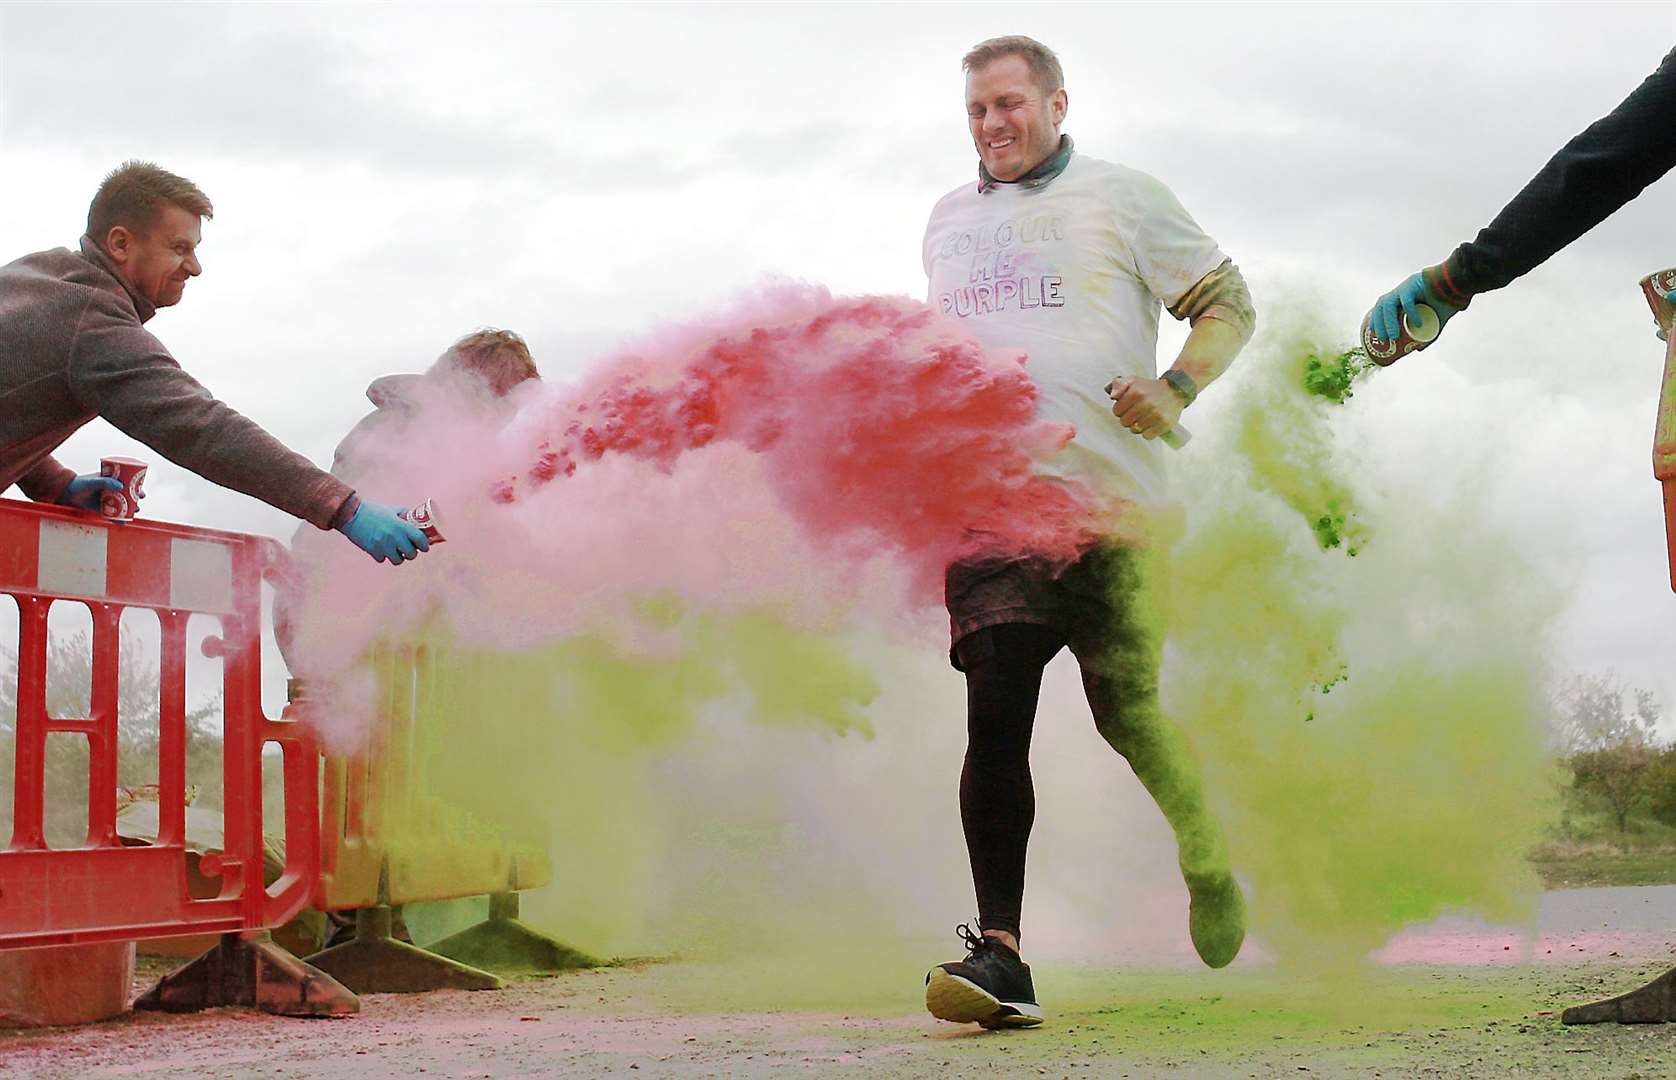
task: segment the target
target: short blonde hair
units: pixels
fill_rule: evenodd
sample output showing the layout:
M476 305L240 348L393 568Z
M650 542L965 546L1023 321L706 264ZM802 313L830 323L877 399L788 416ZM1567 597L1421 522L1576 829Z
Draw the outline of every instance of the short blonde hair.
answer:
M513 331L493 328L484 328L464 336L447 349L431 368L432 373L453 370L471 372L486 381L496 396L504 396L516 386L528 380L541 378L527 345L522 337Z
M138 234L148 234L163 204L172 204L201 218L213 218L213 207L207 196L193 183L150 162L130 159L103 178L89 209L86 234L102 247L110 230L119 224Z
M990 38L973 47L962 59L963 71L969 73L982 68L1002 57L1014 55L1022 57L1026 62L1035 81L1044 92L1051 94L1065 87L1060 61L1052 50L1030 37L1018 35Z

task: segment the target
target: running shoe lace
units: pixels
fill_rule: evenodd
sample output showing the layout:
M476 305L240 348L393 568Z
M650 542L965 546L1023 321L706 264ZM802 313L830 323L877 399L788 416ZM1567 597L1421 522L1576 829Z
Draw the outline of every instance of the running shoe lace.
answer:
M968 959L990 949L990 939L982 934L974 922L971 927L964 923L957 925L957 935L968 949Z

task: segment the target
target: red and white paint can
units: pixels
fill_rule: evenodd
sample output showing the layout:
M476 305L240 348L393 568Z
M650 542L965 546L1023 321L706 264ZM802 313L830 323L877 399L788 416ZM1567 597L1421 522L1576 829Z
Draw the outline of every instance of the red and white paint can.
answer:
M134 458L113 456L101 458L100 476L117 479L122 485L121 491L109 491L102 494L100 500L100 512L106 518L114 522L130 522L138 515L139 501L144 495L144 482L148 469L148 463Z
M1661 338L1665 337L1671 323L1676 321L1676 306L1665 297L1676 291L1676 268L1671 268L1648 275L1640 280L1640 285L1659 325Z
M1427 304L1416 304L1416 318L1411 320L1405 312L1399 312L1399 334L1395 341L1383 341L1373 334L1371 326L1372 312L1365 316L1361 328L1362 347L1369 359L1382 366L1387 366L1408 353L1423 349L1436 339L1441 330L1441 321L1434 310Z
M1643 291L1650 303L1669 302L1664 299L1668 294L1676 290L1676 267L1647 275L1639 282Z
M444 542L445 538L441 530L434 500L428 499L416 507L398 512L398 516L410 522L421 530L432 544Z

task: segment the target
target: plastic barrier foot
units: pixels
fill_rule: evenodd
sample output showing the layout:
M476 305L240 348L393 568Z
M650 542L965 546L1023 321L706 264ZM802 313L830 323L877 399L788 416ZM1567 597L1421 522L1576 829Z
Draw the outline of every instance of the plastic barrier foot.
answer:
M1676 1022L1676 969L1672 969L1637 990L1620 996L1566 1009L1561 1016L1562 1023L1569 1025L1615 1022L1622 1024Z
M489 919L427 946L431 951L472 966L503 973L552 972L602 966L601 960L571 947L518 921L519 901L517 892L490 895Z
M307 962L330 974L357 993L417 993L443 989L480 990L502 989L504 982L495 974L448 958L391 937L392 911L388 905L356 909L356 939L309 956Z
M359 999L341 983L273 943L269 930L224 934L218 944L194 960L163 977L154 988L135 1001L134 1008L184 1013L219 1006L246 1006L281 1015L314 1017L351 1015L360 1011Z

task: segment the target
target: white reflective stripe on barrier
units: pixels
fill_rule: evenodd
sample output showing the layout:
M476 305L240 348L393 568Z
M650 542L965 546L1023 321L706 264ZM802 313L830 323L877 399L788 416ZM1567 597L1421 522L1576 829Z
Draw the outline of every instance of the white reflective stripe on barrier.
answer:
M221 614L234 612L233 553L231 545L217 541L165 536L145 530L43 518L38 526L36 559L15 560L25 579L4 584L50 594L118 601L129 604ZM34 581L28 580L27 567L34 561Z
M232 552L226 545L196 540L177 538L172 541L170 555L170 602L172 607L207 612L230 612L234 609L232 591Z
M107 530L95 526L48 520L41 523L39 536L38 589L49 592L88 596L103 596L107 591Z

